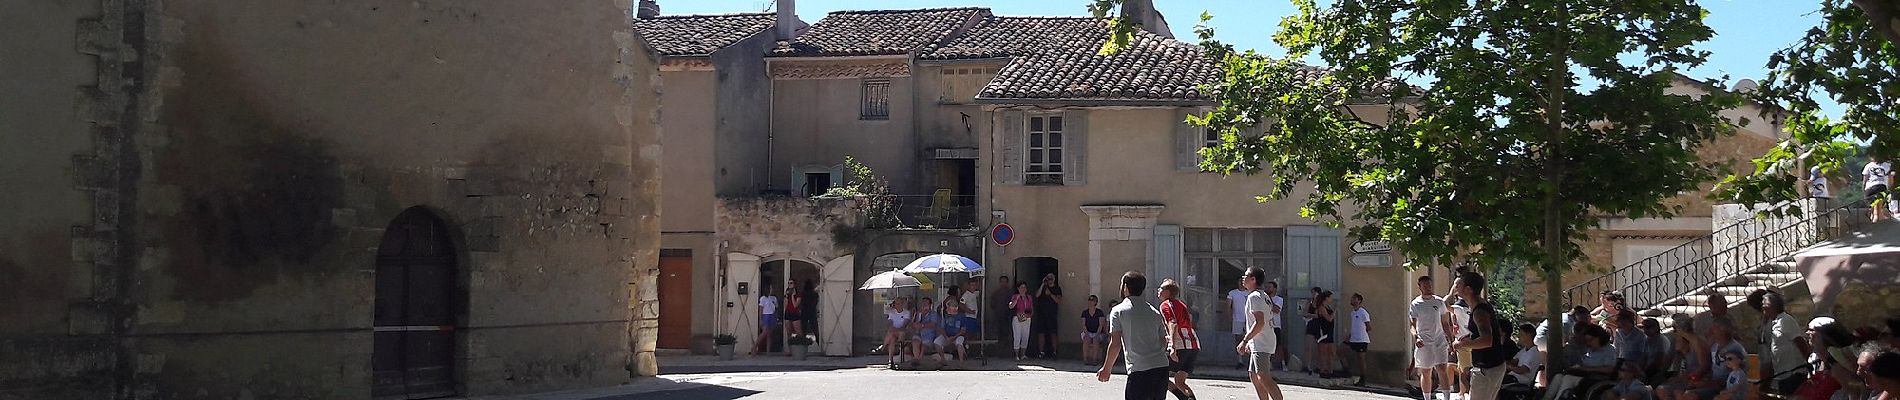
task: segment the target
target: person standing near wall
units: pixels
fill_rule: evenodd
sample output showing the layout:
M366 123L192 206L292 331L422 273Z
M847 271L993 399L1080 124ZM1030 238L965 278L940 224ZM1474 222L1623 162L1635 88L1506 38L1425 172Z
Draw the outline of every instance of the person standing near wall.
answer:
M1007 303L1011 313L1014 317L1011 323L1012 329L1013 346L1017 362L1026 359L1026 351L1031 333L1030 326L1032 315L1032 304L1033 299L1029 294L1028 283L1019 281L1015 285L1016 292Z
M1195 398L1193 391L1186 384L1187 376L1193 373L1200 346L1195 330L1189 307L1179 298L1180 288L1173 279L1163 279L1158 293L1162 301L1160 310L1165 326L1172 379L1168 390L1180 400L1191 400Z
M1103 363L1097 373L1098 382L1108 382L1118 357L1126 355L1127 382L1125 388L1125 398L1131 400L1165 400L1168 387L1168 354L1162 336L1163 330L1162 317L1156 308L1142 295L1146 285L1146 277L1138 272L1129 271L1122 276L1121 293L1125 298L1109 312L1108 347L1104 355Z
M1367 367L1367 353L1369 349L1371 330L1371 320L1369 312L1363 306L1364 297L1360 294L1355 292L1351 297L1350 304L1353 310L1350 316L1349 335L1347 339L1347 346L1356 354L1358 361L1357 372L1358 378L1357 383L1363 385L1365 378L1369 371Z
M1286 299L1278 294L1279 285L1273 281L1266 281L1264 285L1264 291L1270 301L1268 313L1268 320L1275 337L1275 348L1282 350L1274 352L1279 371L1287 371L1287 359L1290 352L1285 350L1288 346L1288 336L1284 335L1282 314Z
M1007 343L1001 341L1012 337L1011 327L1014 313L1010 304L1010 299L1015 293L1013 282L1005 275L999 275L990 287L997 289L989 292L990 296L987 306L991 310L985 315L989 317L987 321L994 338L999 339L999 343Z
M1055 334L1058 330L1059 326L1058 320L1059 308L1062 298L1062 291L1057 281L1057 274L1049 273L1044 276L1037 291L1034 304L1034 313L1031 331L1035 337L1031 338L1039 344L1040 358L1050 359L1055 357Z
M755 344L749 355L755 355L763 351L769 351L770 338L778 333L779 323L777 316L779 305L779 298L773 295L770 288L762 288L760 297L757 305L759 310L759 332L755 340Z
M1249 361L1249 378L1254 387L1258 400L1284 400L1284 396L1272 375L1272 355L1276 352L1278 341L1273 330L1269 328L1268 316L1272 309L1271 300L1265 292L1258 291L1260 283L1265 280L1265 271L1257 267L1250 267L1243 276L1243 288L1250 292L1245 311L1247 316L1247 331L1242 340L1236 347L1236 351Z

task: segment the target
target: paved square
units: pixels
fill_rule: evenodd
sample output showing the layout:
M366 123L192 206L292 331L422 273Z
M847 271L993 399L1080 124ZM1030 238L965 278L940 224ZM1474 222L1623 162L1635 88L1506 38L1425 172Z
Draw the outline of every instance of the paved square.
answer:
M772 372L751 372L663 375L613 389L527 397L521 400L622 400L645 399L689 400L764 399L892 399L915 400L960 399L1122 399L1126 376L1115 375L1106 383L1096 381L1093 373L1054 371L893 371L880 368L852 368L826 371ZM1254 394L1248 383L1239 381L1190 379L1189 383L1200 399L1254 399ZM1348 390L1333 390L1281 385L1287 398L1305 400L1404 400L1398 397Z

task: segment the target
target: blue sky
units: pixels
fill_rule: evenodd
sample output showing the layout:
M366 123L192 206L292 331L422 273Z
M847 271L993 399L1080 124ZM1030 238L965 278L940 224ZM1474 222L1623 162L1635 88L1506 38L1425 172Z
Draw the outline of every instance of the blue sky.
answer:
M1792 43L1820 20L1813 14L1816 2L1809 0L1707 0L1700 3L1711 12L1707 23L1717 31L1716 38L1699 46L1712 53L1708 64L1686 71L1690 76L1707 79L1727 74L1733 79L1758 78L1766 74L1765 62L1771 53ZM1291 2L1284 0L1155 0L1156 6L1168 19L1178 39L1194 40L1192 29L1202 10L1215 14L1213 25L1221 39L1242 48L1253 48L1270 55L1285 54L1271 39L1281 18L1294 12ZM815 22L830 11L982 6L1004 15L1045 16L1085 16L1087 0L805 0L798 2L797 11L805 21ZM658 0L665 14L696 14L764 11L771 8L772 0Z

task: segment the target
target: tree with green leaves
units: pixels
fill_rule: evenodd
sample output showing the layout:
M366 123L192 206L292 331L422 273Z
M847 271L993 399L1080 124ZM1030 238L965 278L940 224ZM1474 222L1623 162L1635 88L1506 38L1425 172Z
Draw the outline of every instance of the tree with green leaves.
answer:
M1818 12L1823 24L1808 31L1796 43L1773 54L1766 65L1770 70L1753 97L1759 102L1784 106L1785 126L1792 135L1755 161L1754 173L1726 178L1718 195L1743 203L1780 203L1806 196L1795 188L1807 167L1815 167L1842 178L1861 166L1849 163L1850 158L1863 150L1876 158L1900 156L1900 44L1900 31L1893 19L1896 3L1861 0L1821 0ZM1825 117L1818 99L1823 95L1846 108L1839 118ZM1772 211L1799 213L1799 208L1791 207Z
M1697 160L1697 147L1735 130L1716 113L1739 105L1740 99L1721 91L1701 97L1668 94L1672 69L1702 64L1708 53L1694 47L1714 34L1703 22L1705 11L1692 0L1336 0L1322 7L1313 0L1292 0L1300 11L1284 19L1274 40L1290 52L1281 58L1236 49L1214 39L1212 29L1198 26L1204 48L1222 65L1219 78L1205 90L1218 104L1215 110L1189 120L1223 132L1224 144L1203 150L1205 171L1270 175L1271 186L1263 201L1303 196L1303 215L1348 228L1357 238L1386 240L1415 263L1475 262L1488 268L1513 259L1534 266L1545 282L1546 315L1562 315L1563 272L1589 266L1578 246L1603 215L1670 218L1681 210L1662 201L1714 180L1716 166ZM1121 0L1096 0L1090 9L1107 16ZM1265 135L1240 135L1243 128L1264 125ZM1310 55L1324 61L1325 69L1299 63ZM1552 359L1562 359L1560 346L1550 346ZM1551 340L1562 341L1562 329L1552 328Z

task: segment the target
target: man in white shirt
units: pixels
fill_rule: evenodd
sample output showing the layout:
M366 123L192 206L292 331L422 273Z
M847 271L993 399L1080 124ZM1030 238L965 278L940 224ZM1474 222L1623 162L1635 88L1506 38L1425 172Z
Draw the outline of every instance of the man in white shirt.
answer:
M1282 313L1285 303L1285 298L1277 294L1279 287L1277 282L1269 281L1264 284L1265 292L1270 298L1268 319L1276 339L1276 349L1286 347L1286 337L1282 328ZM1290 352L1284 351L1278 351L1273 354L1279 371L1285 371L1287 367L1287 357Z
M1806 373L1790 373L1789 371L1809 369L1805 356L1811 353L1811 347L1805 336L1806 327L1785 311L1785 300L1780 293L1769 291L1762 296L1761 311L1764 330L1759 339L1764 346L1764 370L1768 371L1780 393L1793 393L1806 378Z
M1250 291L1245 307L1247 332L1236 347L1236 351L1248 360L1248 373L1259 400L1284 400L1284 396L1271 374L1273 353L1277 351L1278 339L1269 326L1269 314L1274 308L1268 294L1256 291L1265 279L1265 271L1258 267L1251 267L1244 273L1241 287Z
M1347 339L1347 346L1358 355L1359 366L1358 371L1358 380L1361 385L1368 372L1366 359L1370 341L1370 314L1363 306L1363 296L1357 292L1351 295L1350 304L1354 309L1350 317L1349 335Z
M1883 219L1892 219L1893 215L1883 204L1892 200L1884 196L1893 185L1894 180L1891 162L1880 156L1876 156L1874 160L1865 165L1862 172L1864 179L1865 196L1873 207L1871 221L1878 222Z
M1444 300L1434 295L1433 280L1429 274L1418 278L1417 285L1420 295L1410 302L1408 309L1408 319L1414 341L1414 368L1420 375L1420 387L1425 400L1431 400L1436 390L1436 379L1448 358L1450 340L1447 336L1451 322Z
M1245 343L1242 339L1246 332L1247 315L1245 310L1248 297L1251 291L1245 290L1245 285L1239 285L1225 295L1232 312L1232 325L1231 332L1236 343ZM1246 361L1243 357L1236 360L1235 369L1243 371L1246 367ZM1246 277L1242 277L1238 283L1244 281Z

